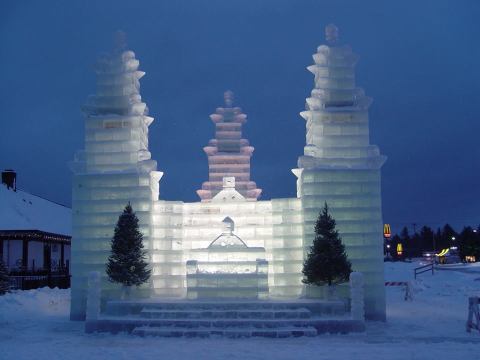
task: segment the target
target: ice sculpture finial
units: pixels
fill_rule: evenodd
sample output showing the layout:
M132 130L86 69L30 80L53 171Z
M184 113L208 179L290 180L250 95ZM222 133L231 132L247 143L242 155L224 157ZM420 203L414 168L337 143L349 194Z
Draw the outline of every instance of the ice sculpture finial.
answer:
M335 44L338 42L339 34L339 30L337 26L333 24L330 24L325 27L325 33L326 41L330 44Z
M118 30L115 32L114 39L114 46L116 51L122 51L126 49L127 45L126 37L126 33L120 30Z
M232 91L228 90L226 92L225 90L224 96L225 106L228 107L232 107L234 98L234 93Z

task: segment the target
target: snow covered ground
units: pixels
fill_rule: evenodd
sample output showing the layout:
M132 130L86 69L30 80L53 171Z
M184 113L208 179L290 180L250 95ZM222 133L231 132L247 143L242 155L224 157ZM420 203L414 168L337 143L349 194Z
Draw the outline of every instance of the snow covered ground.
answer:
M465 328L468 296L480 295L480 264L465 266L459 266L436 272L434 276L428 273L422 274L414 284L415 291L413 301L404 301L404 287L387 287L387 323L367 323L367 333L359 335L329 335L312 338L267 339L261 338L237 339L212 338L208 339L188 338L140 338L124 334L117 335L105 334L84 334L82 322L72 322L68 320L69 290L45 289L17 292L0 297L0 360L43 359L150 359L293 359L353 359L357 360L396 359L447 359L455 357L463 359L477 359L480 351L480 336L478 332L466 333ZM387 281L413 281L413 269L418 263L385 263Z

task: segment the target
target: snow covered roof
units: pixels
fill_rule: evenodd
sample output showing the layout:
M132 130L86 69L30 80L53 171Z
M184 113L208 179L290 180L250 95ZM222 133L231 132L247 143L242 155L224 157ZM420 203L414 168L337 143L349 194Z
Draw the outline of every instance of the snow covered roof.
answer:
M38 230L46 232L64 235L71 236L71 209L67 207L28 193L21 190L13 191L0 183L0 230Z

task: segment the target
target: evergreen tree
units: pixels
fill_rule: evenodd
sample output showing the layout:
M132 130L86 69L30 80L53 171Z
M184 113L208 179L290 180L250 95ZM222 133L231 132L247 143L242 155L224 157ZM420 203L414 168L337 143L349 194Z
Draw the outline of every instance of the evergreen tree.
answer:
M431 228L427 226L423 226L420 231L420 249L421 253L426 252L424 251L429 251L433 250L433 246L434 238L435 234Z
M465 256L473 256L478 259L480 259L480 236L478 235L478 231L476 232L470 227L465 227L462 231L459 236L459 254L462 260L465 260Z
M421 237L419 233L415 232L410 239L410 245L407 250L408 250L407 255L410 258L415 257L419 257L422 255L421 246Z
M8 270L4 263L0 259L0 295L4 295L5 293L9 291L9 281Z
M451 246L455 245L455 240L453 240L453 238L457 239L458 235L452 227L448 224L446 224L443 228L441 234L440 242L439 243L440 245L439 250L440 250L451 247Z
M303 272L304 276L303 283L308 284L322 285L326 284L331 285L348 281L351 271L351 264L346 255L345 248L335 227L336 223L329 213L327 202L317 220L315 227L315 238L306 259L304 263Z
M437 228L437 230L435 234L435 245L434 249L437 253L443 249L442 246L442 233L440 228Z
M409 232L407 227L405 226L404 226L401 231L400 236L401 240L405 242L408 242L410 238Z
M108 259L106 267L106 271L110 281L123 284L125 286L140 285L148 281L152 270L147 269L146 252L143 248L143 235L139 230L138 223L139 221L132 209L130 202L119 217L111 243L111 254Z

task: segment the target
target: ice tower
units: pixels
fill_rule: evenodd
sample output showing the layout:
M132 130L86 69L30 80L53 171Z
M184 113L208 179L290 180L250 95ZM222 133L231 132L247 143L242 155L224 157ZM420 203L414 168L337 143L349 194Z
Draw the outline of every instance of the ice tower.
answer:
M313 57L315 63L307 69L315 75L315 86L306 102L306 110L300 113L306 121L306 144L303 155L298 158L298 169L292 170L298 178L297 187L298 196L302 199L304 219L304 248L306 252L313 241L314 223L323 205L327 202L336 221L354 270L365 274L366 314L369 319L385 320L385 298L383 264L381 190L381 177L380 170L386 158L381 155L376 145L370 145L368 111L371 101L355 83L355 66L358 59L349 46L338 45L338 28L329 24L326 28L326 38L328 45L320 45Z
M102 290L105 296L111 295L119 288L107 282L105 272L105 264L110 251L110 242L116 222L125 205L130 202L140 220L140 228L144 235L144 245L148 250L151 227L151 209L153 200L158 199L159 187L158 183L163 173L156 171L156 162L152 160L148 147L148 127L154 119L148 115L148 108L141 98L139 91L139 80L145 73L138 70L139 62L132 51L126 50L123 34L119 33L115 50L111 54L99 59L96 66L97 82L96 94L90 97L83 109L85 114L85 150L77 152L71 166L74 174L72 188L73 237L72 246L72 286L71 319L84 319L87 279L88 272L98 270L102 275Z
M247 116L243 113L239 107L233 107L233 103L234 97L231 91L224 92L225 106L217 108L215 113L209 116L215 124L215 138L210 140L208 145L203 148L208 157L209 171L209 180L202 184L202 189L196 191L202 201L209 201L219 192L223 189L223 177L235 177L235 189L248 200L257 200L261 193L261 189L257 188L256 183L250 180L250 159L255 148L250 146L248 140L242 138L242 126L246 121Z

